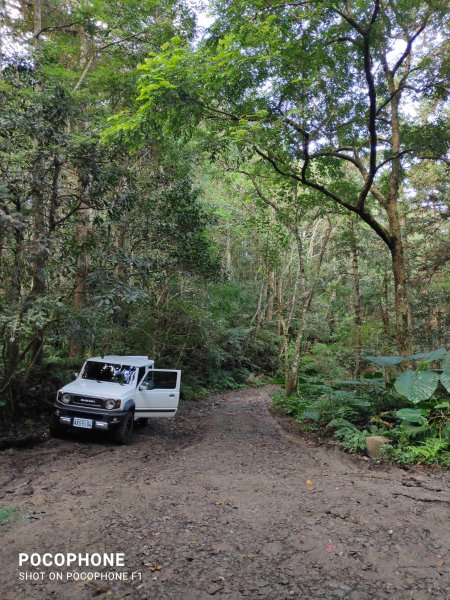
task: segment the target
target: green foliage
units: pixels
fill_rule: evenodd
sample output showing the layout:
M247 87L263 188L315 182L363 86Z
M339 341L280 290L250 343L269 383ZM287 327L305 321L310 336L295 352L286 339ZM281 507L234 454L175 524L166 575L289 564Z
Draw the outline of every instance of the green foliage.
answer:
M450 452L447 451L448 446L448 442L440 438L432 437L425 440L421 441L414 445L403 445L395 447L386 446L382 449L381 453L383 457L398 463L407 465L410 464L439 464L450 469Z
M366 430L361 431L351 423L345 421L345 419L335 419L328 424L329 427L337 427L337 430L334 435L335 438L340 441L343 447L351 451L365 451L365 443L366 437L371 434Z
M404 356L366 356L367 360L379 366L388 367L407 362L420 360L422 363L426 363L448 359L448 351L444 348L440 348L430 352L413 354Z
M398 356L367 356L366 359L378 366L383 367L388 367L400 364L406 360L402 357Z
M399 394L405 397L410 401L416 404L427 400L433 396L437 389L439 382L449 391L450 373L450 354L444 347L437 350L425 353L418 353L403 357L393 356L367 357L370 361L379 366L388 367L406 362L421 361L416 370L407 370L396 377L394 385ZM434 370L429 370L429 365L436 362L441 364L441 370L440 374Z
M429 371L421 371L408 371L403 373L398 377L397 377L394 385L398 393L415 403L427 400L433 395L436 390L439 380L439 374Z
M283 393L275 393L272 398L271 404L272 408L276 410L289 416L297 416L301 408L301 399L297 396L290 396L286 397Z
M447 391L448 392L450 392L450 353L446 353L448 354L443 358L441 366L442 370L442 372L440 376L440 381Z
M399 395L397 388L385 383L378 372L358 380L336 380L327 384L317 380L303 379L299 386L299 395L286 398L279 394L273 396L272 407L292 417L304 428L328 435L332 434L346 449L356 452L365 451L365 440L368 435L383 435L392 441L392 446L384 449L382 455L386 458L402 464L422 463L449 466L450 420L449 402L445 395L445 388L441 388L441 398L429 398L430 394L426 393L423 400L417 400L417 389L412 385L413 393L408 387L408 394ZM440 351L415 355L419 360L429 361L420 365L419 370L406 372L421 375L429 373L436 376L434 388L436 389L440 374L425 370L430 361L447 360L447 354ZM384 359L383 365L399 364Z
M450 387L450 359L445 349L408 356L372 356L394 352L394 307L388 255L369 226L355 222L354 238L360 273L352 274L347 218L344 209L320 191L325 187L348 203L357 202L369 165L368 102L361 37L329 2L263 6L259 0L215 1L215 23L203 39L195 38L195 15L187 3L174 0L96 0L89 3L42 3L45 36L33 37L32 2L7 25L5 47L16 48L21 56L3 55L0 82L2 109L0 120L0 273L2 282L0 300L2 416L11 419L43 409L88 353L138 353L150 355L158 365L183 369L183 397L193 399L207 395L207 390L239 387L285 369L281 356L294 356L296 331L304 325L299 372L311 378L300 383L300 396L277 400L282 408L309 429L325 428L332 419L345 419L361 432L389 424L392 438L399 443L448 435L448 407L438 405ZM445 344L445 307L450 289L445 266L448 232L444 224L448 187L444 163L437 162L449 139L440 111L445 67L440 41L424 32L422 50L412 53L408 71L400 64L396 79L406 76L403 95L389 96L383 69L372 69L379 108L378 139L389 141L389 104L394 96L403 102L408 89L416 89L417 119L401 118L401 186L408 200L399 203L401 225L408 235L407 258L415 348L434 347ZM423 14L421 4L413 0L399 11L383 3L367 38L373 64L382 64L381 51L396 51L395 31L412 36ZM347 380L367 368L367 362L355 361L356 350L387 371L391 379L407 360L418 368L398 377L394 389L379 378ZM389 193L390 143L383 141L375 154L385 164L374 172L379 193ZM331 222L332 233L320 273L314 273L320 244L320 222ZM365 214L386 226L383 204L368 194ZM443 15L438 1L427 12L426 30L437 30ZM354 19L368 27L367 4L349 2ZM359 281L362 323L356 324L354 314L354 282ZM312 308L302 323L308 288L314 290ZM441 374L427 368L432 361L441 361ZM305 141L311 144L306 161Z
M413 424L423 425L427 423L427 420L424 415L428 412L424 409L418 409L404 408L396 411L395 414L398 418L409 423L415 423Z
M0 523L6 522L7 521L13 518L15 511L15 509L8 507L0 507Z
M292 416L300 423L307 423L310 429L314 425L325 427L334 419L344 419L348 422L360 422L371 413L372 405L368 398L358 396L352 392L347 392L314 380L299 384L299 396L291 396L286 398L280 394L275 395L272 402L274 408Z
M222 276L220 249L214 235L216 216L204 198L206 192L197 181L199 155L181 139L169 135L153 121L146 132L139 131L140 148L123 143L123 135L102 142L112 114L133 106L138 64L152 51L167 44L181 48L193 35L193 13L179 2L116 2L112 5L99 0L88 7L43 6L42 14L47 34L40 39L40 52L33 48L33 38L19 43L31 60L3 57L0 85L2 100L0 168L2 172L0 224L2 294L0 298L0 322L3 361L1 376L3 415L8 419L46 409L60 384L68 381L87 353L142 353L154 357L160 366L183 368L184 397L201 397L207 389L243 386L251 370L260 373L274 368L278 340L272 332L250 324L256 301L253 294L239 285L226 284ZM32 20L18 17L7 36L26 32ZM62 23L77 22L77 29L68 34ZM93 61L84 60L87 40ZM79 306L74 307L74 290Z
M339 343L327 344L318 342L313 344L309 352L302 357L301 366L301 372L310 377L328 378L337 379L346 375L347 371L345 364L341 364L341 361L337 360L337 356L342 357L344 348Z

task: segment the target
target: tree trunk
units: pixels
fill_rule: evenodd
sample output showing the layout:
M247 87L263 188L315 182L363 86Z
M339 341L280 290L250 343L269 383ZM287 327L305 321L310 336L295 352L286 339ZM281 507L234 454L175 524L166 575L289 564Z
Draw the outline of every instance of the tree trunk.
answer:
M285 396L287 397L292 394L297 385L299 375L303 341L307 323L307 316L310 310L318 279L322 266L323 260L331 233L331 227L329 223L324 235L320 252L314 273L310 276L312 277L309 289L304 297L300 314L298 327L296 337L294 354L288 375L285 380ZM303 260L303 255L301 239L297 229L296 236L298 247L300 266L300 271L304 279L305 274ZM310 246L310 250L313 246L313 238L317 229L317 225L315 226ZM312 251L310 253L312 258Z
M33 260L32 283L30 300L43 295L45 291L45 277L44 273L47 259L47 251L44 243L46 235L45 228L45 171L46 167L41 140L38 136L33 140L34 152L34 160L32 168L32 184L31 193L33 212ZM33 7L33 41L35 52L40 52L40 42L39 35L42 29L42 5L41 0L34 0ZM34 364L39 364L42 358L43 339L37 334L35 343L31 346L31 359ZM37 82L34 89L39 92L41 88Z
M401 242L396 242L391 250L393 272L394 276L394 293L396 317L397 345L400 355L404 356L410 354L412 350L410 337L409 310L407 294L407 284L403 248Z
M352 262L352 274L353 300L354 316L355 334L354 343L355 357L354 378L358 377L360 373L361 361L361 333L362 317L360 293L360 278L358 257L353 218L349 217L350 239L350 246Z
M254 315L252 319L252 323L256 322L255 330L258 330L264 320L265 308L265 300L267 297L267 287L265 282L261 282L260 290L257 307Z
M267 285L268 295L267 305L266 320L269 322L273 322L274 295L275 285L276 285L275 280L275 271L271 270L268 275L268 287Z
M387 209L390 230L392 239L391 252L393 276L394 276L394 298L396 319L397 344L400 355L407 355L411 353L410 324L409 316L410 314L407 291L407 281L405 260L397 203L395 200L390 200Z
M20 345L19 332L11 328L6 328L3 341L4 347L4 378L1 387L6 389L13 377L20 361ZM15 246L13 252L14 257L11 284L6 294L7 303L13 306L17 306L20 301L21 289L23 250L24 235L21 229L17 228L14 232ZM6 409L12 417L15 411L14 402L14 398L12 391L8 398Z
M401 225L399 216L398 205L401 175L400 150L400 119L399 110L401 91L396 89L394 78L394 73L385 67L389 91L392 96L391 107L391 150L394 157L391 162L391 169L389 185L389 197L385 207L389 224L389 229L392 243L390 247L394 280L394 293L396 317L397 344L400 355L407 355L411 353L410 325L410 313L408 301L406 272L403 243L401 231Z
M274 297L275 296L276 305L279 306L279 311L280 317L278 323L278 335L281 336L283 330L283 326L281 322L283 318L283 302L282 298L283 290L283 284L282 286L283 280L280 273L276 282Z
M4 25L6 24L7 20L7 15L6 4L5 0L0 0L0 23ZM3 42L4 29L2 32L2 28L0 28L0 70L2 69L3 65L3 55L4 41Z
M53 163L53 174L51 190L50 201L49 213L48 224L49 232L51 233L55 230L56 222L56 215L58 206L59 196L59 180L61 175L62 169L62 163L56 155L55 155Z
M390 331L389 302L389 288L388 273L385 267L383 275L382 289L380 293L380 297L379 301L381 318L383 323L384 334L388 340Z
M230 281L232 277L232 260L231 243L230 234L229 230L226 234L226 238L225 259L225 281Z
M46 250L44 243L45 237L45 215L44 204L45 200L44 189L45 163L41 148L40 142L35 139L35 160L33 165L32 188L31 192L32 198L34 223L33 224L33 270L32 293L35 297L43 294L45 290L45 282L44 271L47 257Z
M81 166L78 173L79 196L80 200L77 227L77 240L80 250L77 259L77 266L72 299L75 314L80 312L85 302L86 292L86 282L88 258L84 246L89 234L89 221L90 213L88 203L86 202L88 195L89 180ZM82 355L84 346L83 342L79 335L73 335L70 341L69 350L69 358L75 358ZM80 63L83 64L88 51L88 40L83 29L80 32ZM70 132L71 126L70 120L67 125ZM77 90L80 83L80 80L75 87Z
M285 381L285 396L287 397L291 395L297 385L300 368L302 346L306 324L306 317L310 307L314 291L315 290L311 289L305 302L302 308L296 338L294 354L293 360Z
M75 313L79 313L85 303L86 289L87 261L87 256L84 247L89 231L88 218L89 220L88 207L83 201L80 204L80 212L81 216L77 225L77 241L80 248L79 254L77 260L77 267L73 295L73 306ZM79 336L74 335L71 339L69 350L69 358L75 358L81 355L83 351L83 343Z

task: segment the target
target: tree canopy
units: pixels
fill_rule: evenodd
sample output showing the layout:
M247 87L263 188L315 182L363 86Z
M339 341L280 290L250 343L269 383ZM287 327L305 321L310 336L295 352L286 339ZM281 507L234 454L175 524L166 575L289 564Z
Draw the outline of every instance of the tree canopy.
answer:
M446 4L440 0L317 2L219 1L211 2L212 25L202 32L191 4L176 0L33 2L1 3L0 236L2 380L0 384L3 420L13 419L23 406L51 396L56 386L85 355L101 352L150 354L161 365L185 370L186 398L269 374L283 380L288 397L303 376L356 377L373 368L366 356L395 353L402 357L448 344L448 52Z

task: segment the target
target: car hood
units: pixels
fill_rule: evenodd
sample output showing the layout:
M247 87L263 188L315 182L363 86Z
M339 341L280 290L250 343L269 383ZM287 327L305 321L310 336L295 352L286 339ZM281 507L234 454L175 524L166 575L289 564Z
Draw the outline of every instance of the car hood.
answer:
M99 382L92 380L77 379L63 387L60 391L62 392L93 397L110 398L120 399L126 396L134 389L133 385L122 384L110 382Z

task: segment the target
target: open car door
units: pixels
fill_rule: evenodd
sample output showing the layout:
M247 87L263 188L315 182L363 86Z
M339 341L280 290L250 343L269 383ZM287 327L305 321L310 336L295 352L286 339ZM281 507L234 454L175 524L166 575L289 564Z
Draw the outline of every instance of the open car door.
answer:
M135 397L135 418L142 418L163 416L166 417L175 415L178 407L180 392L181 370L173 370L150 369L140 384Z

